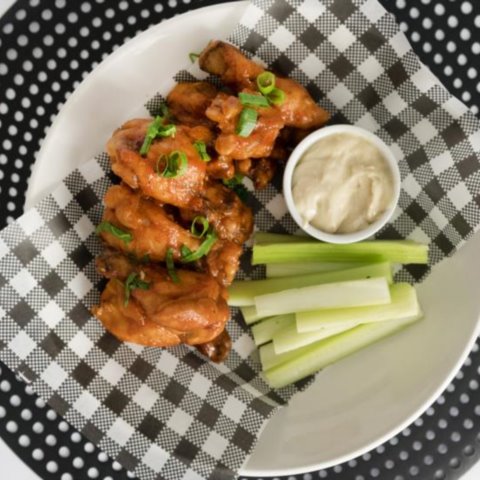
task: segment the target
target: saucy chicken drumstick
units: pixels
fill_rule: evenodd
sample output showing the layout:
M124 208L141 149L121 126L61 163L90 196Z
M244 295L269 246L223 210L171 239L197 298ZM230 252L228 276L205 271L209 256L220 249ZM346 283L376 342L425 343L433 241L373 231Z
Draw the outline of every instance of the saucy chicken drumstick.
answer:
M239 49L222 41L211 41L199 56L199 65L206 72L219 76L224 83L239 90L247 89L252 90L256 89L255 83L256 77L266 70L246 57ZM276 86L285 92L285 102L273 108L279 111L286 126L294 127L302 129L312 129L319 128L329 120L329 114L314 102L307 90L294 80L276 76Z
M225 324L229 317L229 311L226 301L226 291L210 275L184 270L176 270L181 283L173 283L166 270L158 266L136 264L120 254L111 251L107 251L97 259L97 268L102 275L110 280L102 293L100 305L93 309L93 313L103 324L108 331L121 340L148 346L164 347L185 343L189 345L197 345L212 341L222 334ZM228 345L227 337L223 336L223 342Z
M196 251L200 246L203 240L194 235L176 222L172 214L168 214L165 208L153 200L141 196L138 191L134 191L124 184L110 187L105 196L105 208L102 225L106 224L106 228L100 228L99 233L102 239L110 246L129 255L139 259L147 258L154 262L164 262L167 256L167 251L171 248L173 260L178 261L182 259L181 248L185 246L191 251ZM205 258L199 261L206 264L207 269L222 285L227 286L232 282L239 265L239 260L242 250L240 246L231 242L218 240ZM110 230L111 225L123 231L125 235L116 234Z

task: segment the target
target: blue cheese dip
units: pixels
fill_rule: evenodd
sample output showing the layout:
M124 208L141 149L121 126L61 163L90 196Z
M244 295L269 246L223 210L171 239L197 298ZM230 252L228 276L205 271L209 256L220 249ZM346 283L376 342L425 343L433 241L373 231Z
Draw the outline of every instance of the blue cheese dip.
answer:
M394 195L394 178L390 167L382 152L369 140L353 133L338 133L323 137L308 149L300 159L293 173L292 184L293 200L305 226L309 224L318 229L328 233L353 233L364 229L377 220L391 205Z

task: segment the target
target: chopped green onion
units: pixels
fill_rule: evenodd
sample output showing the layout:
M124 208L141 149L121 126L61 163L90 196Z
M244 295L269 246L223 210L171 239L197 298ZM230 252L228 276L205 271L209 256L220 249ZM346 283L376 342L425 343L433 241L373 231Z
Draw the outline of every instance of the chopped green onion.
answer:
M148 126L144 141L140 149L140 153L142 156L147 154L154 139L156 138L158 130L162 125L164 119L160 116L156 116L153 122Z
M175 178L184 175L187 170L188 160L186 155L183 151L177 150L167 155L163 155L157 160L157 164L156 168L157 174L163 177L168 178ZM159 165L159 161L164 161L165 165L164 170L160 174Z
M172 248L168 248L166 254L166 264L168 273L170 277L174 283L180 283L179 277L178 276L176 272L173 257L173 250Z
M256 80L259 91L264 95L267 95L272 92L275 87L275 74L266 71L259 75L258 75Z
M191 62L194 63L200 56L200 54L194 52L190 52L192 53L189 53L189 57Z
M185 245L182 245L180 249L180 251L182 258L186 257L192 254L193 253L192 250Z
M253 131L256 125L257 119L258 119L258 115L257 111L250 108L244 108L240 114L236 130L236 134L242 137L248 137Z
M95 231L98 236L102 232L106 232L111 234L122 241L127 244L133 240L133 236L130 232L123 230L120 228L107 221L102 221L97 227Z
M202 238L208 231L209 227L209 223L207 219L203 216L198 216L193 219L190 230L193 236L197 237L198 238ZM202 228L202 230L201 231L197 230L197 224L201 224Z
M127 278L124 286L125 296L124 302L124 306L128 305L130 297L132 290L137 289L147 290L150 288L150 284L140 279L138 273L131 273Z
M262 95L252 94L242 92L238 94L238 96L240 101L243 106L260 107L269 107L269 102L266 97Z
M167 119L171 116L170 113L170 112L166 104L164 103L162 103L159 108L160 110L160 116L165 119Z
M147 154L149 150L154 139L158 137L167 137L174 136L176 132L176 126L172 124L167 125L163 125L163 122L168 114L168 110L166 106L162 104L163 110L162 108L162 112L167 114L160 116L156 116L153 122L148 126L144 141L140 150L140 153L142 156Z
M237 173L233 178L229 179L224 179L223 184L234 191L240 199L241 201L245 203L248 197L248 192L247 188L243 184L243 175Z
M201 141L196 141L192 144L203 161L207 163L211 160L211 158L207 151L205 142Z
M217 237L214 231L207 233L206 238L195 252L191 252L187 255L182 255L182 263L190 263L198 260L209 253L210 250L217 240Z
M278 106L283 104L285 100L286 95L284 91L278 88L274 88L267 96L267 98L270 103L270 104Z

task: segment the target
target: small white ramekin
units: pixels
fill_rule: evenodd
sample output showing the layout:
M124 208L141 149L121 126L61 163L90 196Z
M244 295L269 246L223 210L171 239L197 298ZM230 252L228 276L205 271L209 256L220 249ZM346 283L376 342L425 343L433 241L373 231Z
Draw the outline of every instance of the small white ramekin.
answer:
M287 163L284 173L283 180L283 191L287 207L290 213L298 226L311 236L320 240L331 243L344 244L357 242L368 238L372 236L382 228L389 220L392 216L394 212L399 199L401 183L400 173L397 161L389 147L377 136L370 132L359 127L348 125L332 125L313 132L303 139L292 152ZM377 147L383 155L391 170L394 184L394 190L391 203L378 220L372 223L366 228L356 232L350 233L331 233L325 232L309 224L305 225L304 222L297 209L293 198L292 189L292 183L293 173L298 162L306 151L314 144L321 139L330 135L341 133L350 133L365 138Z

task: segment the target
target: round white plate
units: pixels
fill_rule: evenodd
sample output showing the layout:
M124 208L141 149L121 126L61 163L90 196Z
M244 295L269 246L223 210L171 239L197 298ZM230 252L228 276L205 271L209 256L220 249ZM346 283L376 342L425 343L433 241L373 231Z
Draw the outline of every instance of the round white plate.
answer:
M419 294L426 318L416 325L322 371L312 386L297 396L271 419L260 438L253 454L241 471L242 475L269 476L285 475L316 470L346 461L379 445L403 429L424 411L450 382L469 352L477 335L480 304L478 289L480 282L480 236L476 235L455 257L442 262L419 288ZM194 11L162 23L141 34L117 50L92 72L68 100L52 126L39 153L27 194L27 208L39 200L76 166L100 152L113 130L130 117L147 113L138 108L157 91L167 91L172 84L172 75L189 64L188 52L198 51L212 38L226 37L246 7L246 2L209 7Z

